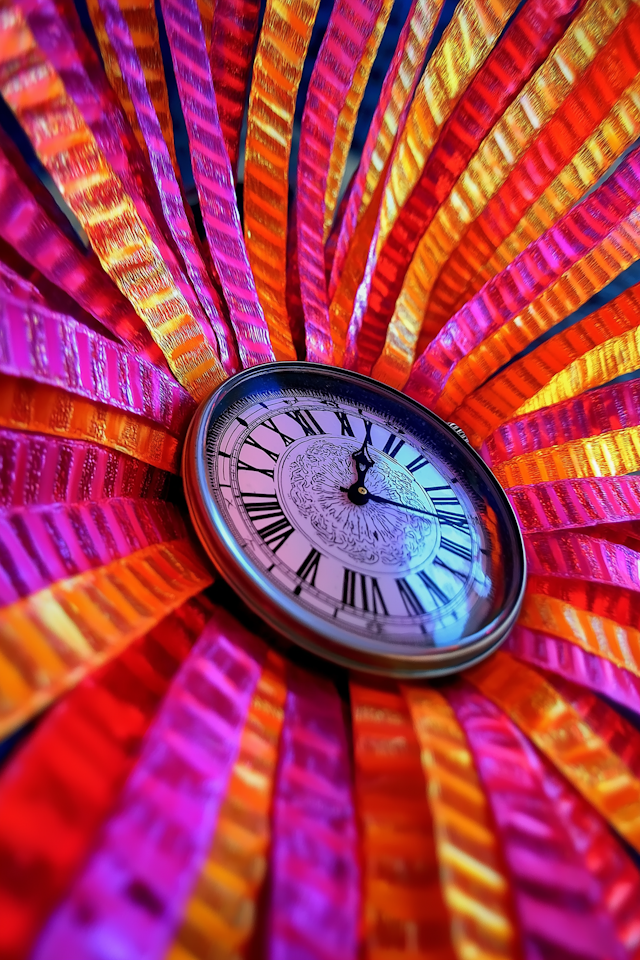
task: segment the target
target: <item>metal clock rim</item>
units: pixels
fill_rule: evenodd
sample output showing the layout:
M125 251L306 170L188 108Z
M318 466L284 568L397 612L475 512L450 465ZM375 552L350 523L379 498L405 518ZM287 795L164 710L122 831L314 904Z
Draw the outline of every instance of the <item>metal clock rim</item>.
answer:
M405 679L446 676L476 664L491 654L507 636L518 616L526 584L526 559L521 531L514 511L504 491L484 461L453 427L418 402L389 386L357 373L306 361L286 361L258 365L242 371L227 380L202 401L191 422L183 447L182 470L185 496L190 515L200 541L221 576L249 607L280 635L309 651L342 666L370 673ZM285 369L302 373L315 371L339 380L360 381L370 391L390 395L422 416L431 417L493 482L494 491L509 518L514 548L518 552L522 570L519 589L505 601L505 606L490 625L470 636L461 648L435 648L417 655L369 650L354 635L339 627L329 631L321 617L303 609L279 590L256 568L244 558L216 503L210 497L204 452L213 407L240 382L270 373L282 373Z

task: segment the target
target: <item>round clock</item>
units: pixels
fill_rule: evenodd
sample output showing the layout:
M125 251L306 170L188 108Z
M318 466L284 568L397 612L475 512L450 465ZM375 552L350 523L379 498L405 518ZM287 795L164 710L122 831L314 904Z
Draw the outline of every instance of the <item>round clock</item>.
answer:
M253 610L287 639L342 665L398 677L420 677L448 674L485 657L505 638L516 617L523 596L526 572L523 543L513 510L497 481L460 433L411 399L367 377L318 364L291 362L252 367L227 381L202 404L191 425L182 459L186 500L199 537L220 574Z

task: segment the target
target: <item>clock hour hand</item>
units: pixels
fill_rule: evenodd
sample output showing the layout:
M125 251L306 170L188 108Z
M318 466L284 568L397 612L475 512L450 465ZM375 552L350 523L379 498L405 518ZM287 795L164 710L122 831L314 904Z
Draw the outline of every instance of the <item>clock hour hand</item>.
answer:
M356 469L357 478L353 484L349 487L341 487L340 489L348 494L349 500L356 505L362 505L368 501L370 495L365 485L365 481L368 470L375 464L369 453L366 439L361 448L353 453L352 456Z

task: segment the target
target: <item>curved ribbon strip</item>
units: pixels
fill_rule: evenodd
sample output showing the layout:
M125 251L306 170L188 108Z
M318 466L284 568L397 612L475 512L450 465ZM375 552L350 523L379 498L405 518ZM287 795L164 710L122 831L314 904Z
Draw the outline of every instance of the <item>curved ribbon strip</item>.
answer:
M218 608L172 684L146 740L142 754L121 795L116 810L104 828L94 852L40 938L33 955L41 960L69 956L80 958L109 958L116 942L121 957L163 958L179 922L185 902L206 853L219 815L264 657L266 647L228 614Z
M192 165L205 229L213 261L223 289L242 364L246 367L274 360L268 329L257 294L244 243L236 199L232 172L219 123L208 55L196 0L162 0L162 9L170 45L181 102L189 137Z
M130 300L162 350L177 378L197 397L207 394L224 376L217 357L210 328L193 316L189 305L176 285L164 259L121 182L106 160L90 130L66 93L59 76L40 52L20 12L14 6L4 12L0 30L0 90L28 134L37 153L86 231L106 271ZM20 49L22 55L14 57L14 49Z
M598 696L577 686L567 679L555 676L547 680L575 710L589 726L627 766L635 777L640 777L640 734L634 726Z
M525 536L525 545L528 573L534 575L564 577L608 583L631 590L640 590L640 555L636 550L592 536L575 534Z
M4 297L0 306L0 372L9 377L23 377L32 381L57 387L76 395L142 417L176 437L182 437L195 408L190 395L169 376L120 346L71 319L18 299Z
M597 654L640 677L640 630L633 627L626 627L609 618L578 609L572 604L559 599L541 594L535 595L527 594L519 618L519 624L532 630L557 636L579 645L588 652Z
M113 497L112 500L71 506L60 504L51 507L19 509L0 515L0 601L2 605L12 603L67 577L78 575L157 543L185 538L187 534L182 516L174 505L165 502L139 501Z
M286 695L284 660L274 652L268 649L263 669L250 705L239 748L208 855L185 910L180 928L166 956L167 960L182 960L186 957L209 960L213 948L219 960L237 958L251 937L256 923L256 902L266 874L268 849L270 841L270 804L277 764L279 738L283 720Z
M446 198L481 142L528 79L545 59L561 35L580 0L528 0L508 27L458 102L401 209L394 213L394 221L382 244L378 241L376 263L371 275L367 308L362 318L353 368L368 374L384 346L386 329L400 291L406 271L420 239L431 222L439 206Z
M365 47L347 92L346 99L339 113L334 140L329 163L324 201L324 223L323 240L325 247L334 219L340 190L355 129L359 110L382 37L386 29L394 0L384 0L383 4L373 29L367 39Z
M514 884L514 898L526 956L552 956L561 960L571 960L577 955L595 960L605 956L620 958L625 955L616 946L614 932L602 906L603 892L590 874L583 858L575 847L561 811L547 794L546 772L536 754L510 720L482 695L466 684L460 683L447 690L447 697L465 734L482 784L486 792Z
M354 744L355 784L361 838L363 881L362 934L365 960L386 960L390 955L418 960L452 960L456 957L451 940L451 924L440 881L431 814L427 800L427 789L420 756L420 748L407 704L394 684L363 685L352 680L350 684Z
M267 0L254 66L249 103L247 134L245 150L244 197L245 238L259 297L267 321L276 358L281 360L296 359L287 310L287 223L290 152L297 92L320 0L302 0L293 7L275 0Z
M148 91L140 61L124 17L116 0L99 0L104 18L104 24L118 59L121 72L128 88L149 153L149 158L158 189L165 218L171 234L182 257L191 282L214 332L222 365L228 376L238 371L239 363L233 335L228 327L217 292L209 276L188 216L188 205L182 194L167 145L163 137L158 115Z
M0 377L0 426L46 434L51 436L97 443L128 455L156 467L178 474L180 466L180 443L178 439L123 411L71 395L67 391L29 380Z
M27 261L68 294L89 313L138 352L156 364L164 361L162 353L154 343L140 318L118 289L94 262L81 254L68 238L48 216L22 181L4 151L0 147L0 235Z
M517 514L521 528L526 533L550 532L554 530L590 527L604 523L623 523L627 521L640 520L640 477L629 476L591 479L565 480L510 488L508 492L509 499Z
M328 288L329 299L333 300L338 286L342 279L345 264L356 228L372 202L380 181L385 179L385 171L396 141L401 118L412 98L422 69L431 37L441 11L443 0L413 0L395 50L394 56L387 70L378 103L372 119L338 232Z
M388 16L390 5L388 0L336 0L312 73L302 118L297 177L297 230L300 290L304 310L307 360L332 363L333 357L324 255L325 201L332 156L338 136L338 121L349 97L357 70L366 54L367 45L380 20Z
M25 957L49 914L57 905L89 851L136 758L142 740L180 663L185 659L212 612L209 603L200 597L185 603L98 672L85 679L48 714L4 770L0 782L0 910L4 919L0 929L0 953L7 958Z
M494 475L505 488L552 480L621 475L640 471L640 427L634 427L610 431L595 437L571 441L508 460L494 466Z
M489 660L464 675L489 699L505 712L616 831L637 851L640 847L640 784L627 767L588 726L575 711L545 680L523 664L516 662L505 653L499 652Z
M619 228L632 234L631 261L640 255L640 239L636 213L640 197L640 148L635 149L605 183L577 205L535 241L450 320L415 363L404 391L443 412L460 402L460 396L449 397L448 382L459 364L485 339L515 319L545 291ZM619 272L622 263L617 259L609 268ZM576 307L573 302L570 307L559 314L563 316Z
M487 447L492 463L496 464L549 447L615 430L632 427L640 424L640 383L634 380L605 386L575 398L510 421L499 427L487 441Z
M616 586L581 580L576 580L559 577L534 575L528 578L526 590L530 595L542 594L561 600L577 608L611 620L624 627L628 626L635 627L640 623L640 593Z
M408 270L389 326L384 350L375 368L375 375L400 389L406 382L413 362L440 328L438 323L430 324L427 310L431 292L441 270L467 230L508 176L514 165L535 140L553 115L579 83L586 68L607 42L613 30L630 8L629 0L620 0L604 5L598 0L589 0L575 18L548 58L508 108L478 150L421 240Z
M0 731L4 737L46 706L61 693L98 666L118 653L211 582L211 575L201 564L188 541L174 541L148 547L104 566L65 580L2 609L0 613L0 687L1 700Z
M206 45L209 52L212 79L215 92L218 115L226 149L234 176L237 172L240 136L246 100L247 88L251 75L252 58L259 19L260 0L215 0L212 23L210 43Z
M144 498L156 500L173 498L171 475L136 459L94 444L0 429L0 512L23 507L32 508L60 503L75 504L82 502L93 502L117 497Z
M539 199L603 121L630 84L634 86L640 66L640 9L633 3L629 13L612 35L606 47L586 70L579 86L564 102L533 144L514 166L506 180L475 221L452 256L435 286L429 302L429 312L443 322L479 290L487 280L477 275L486 261L526 215L533 199ZM571 207L599 177L597 172L594 181L581 182L579 178L571 183ZM620 148L618 155L637 138L632 125L626 145ZM612 160L602 156L600 174L604 173ZM546 223L542 232L551 224Z
M519 416L574 397L587 390L601 386L617 376L635 370L640 364L640 350L637 344L640 313L636 285L584 319L557 334L492 378L482 387L464 399L461 415L475 423L473 441L477 445L493 430L515 413ZM476 368L470 375L470 385L482 380L494 364L494 357L482 372L481 353L459 367ZM504 359L506 363L520 346L510 336L511 330L506 331L501 343L496 337L492 345L499 350L508 344Z
M272 819L271 884L264 955L274 957L303 957L325 960L355 960L358 950L358 916L360 892L355 815L351 790L351 772L341 703L333 684L290 664L287 676L288 689L280 747Z
M443 896L451 915L452 940L458 956L521 957L521 948L514 924L515 918L509 882L488 803L475 769L465 736L445 698L437 690L403 686L420 747L428 798L433 820Z
M608 698L640 715L640 680L631 673L596 655L587 652L574 643L524 628L517 624L502 647L516 658L553 674L558 675Z

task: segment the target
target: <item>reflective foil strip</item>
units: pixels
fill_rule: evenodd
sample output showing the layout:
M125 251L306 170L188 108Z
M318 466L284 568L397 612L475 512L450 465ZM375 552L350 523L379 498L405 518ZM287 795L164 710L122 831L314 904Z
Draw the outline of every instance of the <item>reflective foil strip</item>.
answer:
M460 98L403 206L395 215L393 225L378 248L376 265L372 275L368 303L357 341L357 354L353 368L362 373L369 374L384 345L386 332L406 271L420 239L479 145L502 115L506 107L544 60L562 34L579 0L530 0L514 18Z
M6 736L97 667L117 654L161 620L211 583L211 574L204 567L188 541L171 541L141 549L124 558L58 582L0 610L0 735Z
M257 294L243 239L231 168L226 151L218 117L211 73L200 16L195 0L163 0L162 9L170 45L181 102L189 137L192 166L211 255L223 289L242 364L246 367L275 359L270 343L269 332Z
M446 699L437 690L402 686L403 693L408 703L421 751L421 759L426 781L426 790L433 819L441 885L451 919L452 940L458 956L476 955L497 958L520 958L522 946L516 931L513 900L510 883L490 809L463 731Z
M420 746L406 702L395 684L381 681L377 684L351 681L350 686L354 739L355 785L360 832L363 876L362 931L362 956L368 960L385 960L389 955L434 960L453 960L456 955L451 939L451 915L445 903L441 886L431 812L427 798L427 786L420 756Z
M584 395L569 399L545 409L516 418L499 427L487 440L487 448L493 465L548 447L598 435L609 431L632 427L640 424L640 384L636 381L608 384Z
M351 772L342 705L335 689L330 682L290 665L287 678L288 689L276 781L272 821L271 887L267 916L266 945L262 952L272 960L293 959L302 956L327 960L355 960L358 954L358 916L360 893L355 813L351 791Z
M556 675L560 676L605 696L640 715L640 679L631 673L596 654L588 653L574 643L517 625L505 641L504 648L516 658Z
M447 384L457 365L486 338L515 317L627 219L631 230L635 230L634 214L640 199L640 149L635 149L600 188L583 200L514 259L512 263L493 279L447 323L414 365L404 391L445 415L451 404L447 391Z
M342 276L346 258L357 226L371 203L396 141L400 118L406 105L411 99L417 85L429 42L442 6L442 1L413 0L395 50L394 56L387 70L378 103L371 122L356 174L350 189L347 204L339 229L328 290L329 298L333 299Z
M215 335L218 354L225 372L230 376L240 368L234 338L225 318L219 296L211 280L195 235L189 205L184 197L179 180L175 172L171 154L165 141L156 109L149 94L141 62L125 19L116 0L100 0L106 30L109 36L139 121L139 125L148 147L150 161L167 225L183 259L189 278Z
M466 677L489 699L507 713L520 728L583 796L634 849L640 849L640 782L629 769L588 726L579 715L546 681L530 668L515 661L503 652L498 652L490 661L465 673Z
M260 3L255 0L216 0L213 10L211 39L208 45L211 72L221 130L234 177L237 173L241 129L251 72L256 35L259 23Z
M562 529L587 528L603 523L616 523L640 519L640 478L636 476L563 480L510 488L508 497L517 514L521 529L525 533L539 533Z
M356 4L338 0L333 8L328 26L312 74L302 119L297 177L297 232L300 290L304 312L307 359L317 362L333 363L333 349L330 328L324 256L324 235L327 186L333 152L340 139L338 125L357 71L366 53L367 45L380 18L388 17L390 6L383 0L358 0Z
M319 1L299 2L294 5L273 0L267 0L254 63L247 122L247 135L245 148L244 199L245 235L249 259L255 276L256 287L269 329L275 355L278 360L296 359L287 301L287 260L289 165L296 98ZM296 271L296 287L299 298L299 284ZM295 219L295 204L290 219Z
M141 741L159 708L173 676L202 631L211 613L211 605L201 597L187 602L102 669L86 679L43 719L38 727L4 769L0 781L0 911L5 919L0 928L0 953L8 958L27 955L50 912L56 907L88 853L139 752Z
M636 627L640 621L640 592L580 579L569 579L553 576L534 576L528 576L526 591L532 596L539 594L555 598L572 605L582 611L589 612L616 622L623 627L627 626Z
M207 960L214 949L218 960L236 958L246 950L256 926L257 903L266 876L271 834L271 802L278 757L279 740L286 698L285 661L273 651L268 649L261 675L255 690L241 737L238 755L233 768L207 858L202 867L186 907L180 928L166 956L168 960Z
M525 535L525 545L528 573L534 575L574 578L609 584L636 591L640 590L640 553L632 547L612 542L608 539L586 534L561 532L556 534Z
M223 375L217 356L198 317L203 315L192 291L172 269L175 259L150 219L143 220L135 203L110 165L92 133L66 92L59 75L41 53L19 10L12 8L5 13L0 31L0 86L7 101L30 137L37 153L86 231L106 271L131 301L165 355L176 377L196 396L207 394ZM31 102L31 86L36 82L35 65L40 86L46 94L35 109ZM11 52L17 42L23 53L17 59ZM122 247L122 235L128 236L128 244Z
M447 690L447 696L465 733L482 783L486 791L514 885L514 898L526 955L553 956L563 960L579 956L596 960L606 956L621 960L627 955L616 941L616 929L604 906L606 886L611 882L608 876L593 876L586 863L595 865L596 857L585 856L585 846L593 833L595 842L606 840L607 830L588 822L593 815L587 803L573 804L575 812L587 817L587 828L580 837L565 803L560 802L563 792L555 776L548 780L547 768L520 732L506 716L483 696L464 683ZM609 859L623 871L628 868L623 851L614 842L606 850Z
M147 737L142 755L124 788L115 811L104 828L97 848L45 929L34 951L34 957L111 957L116 944L120 958L163 957L181 917L187 897L206 855L239 749L242 732L265 654L265 645L218 608L172 684L156 720Z

